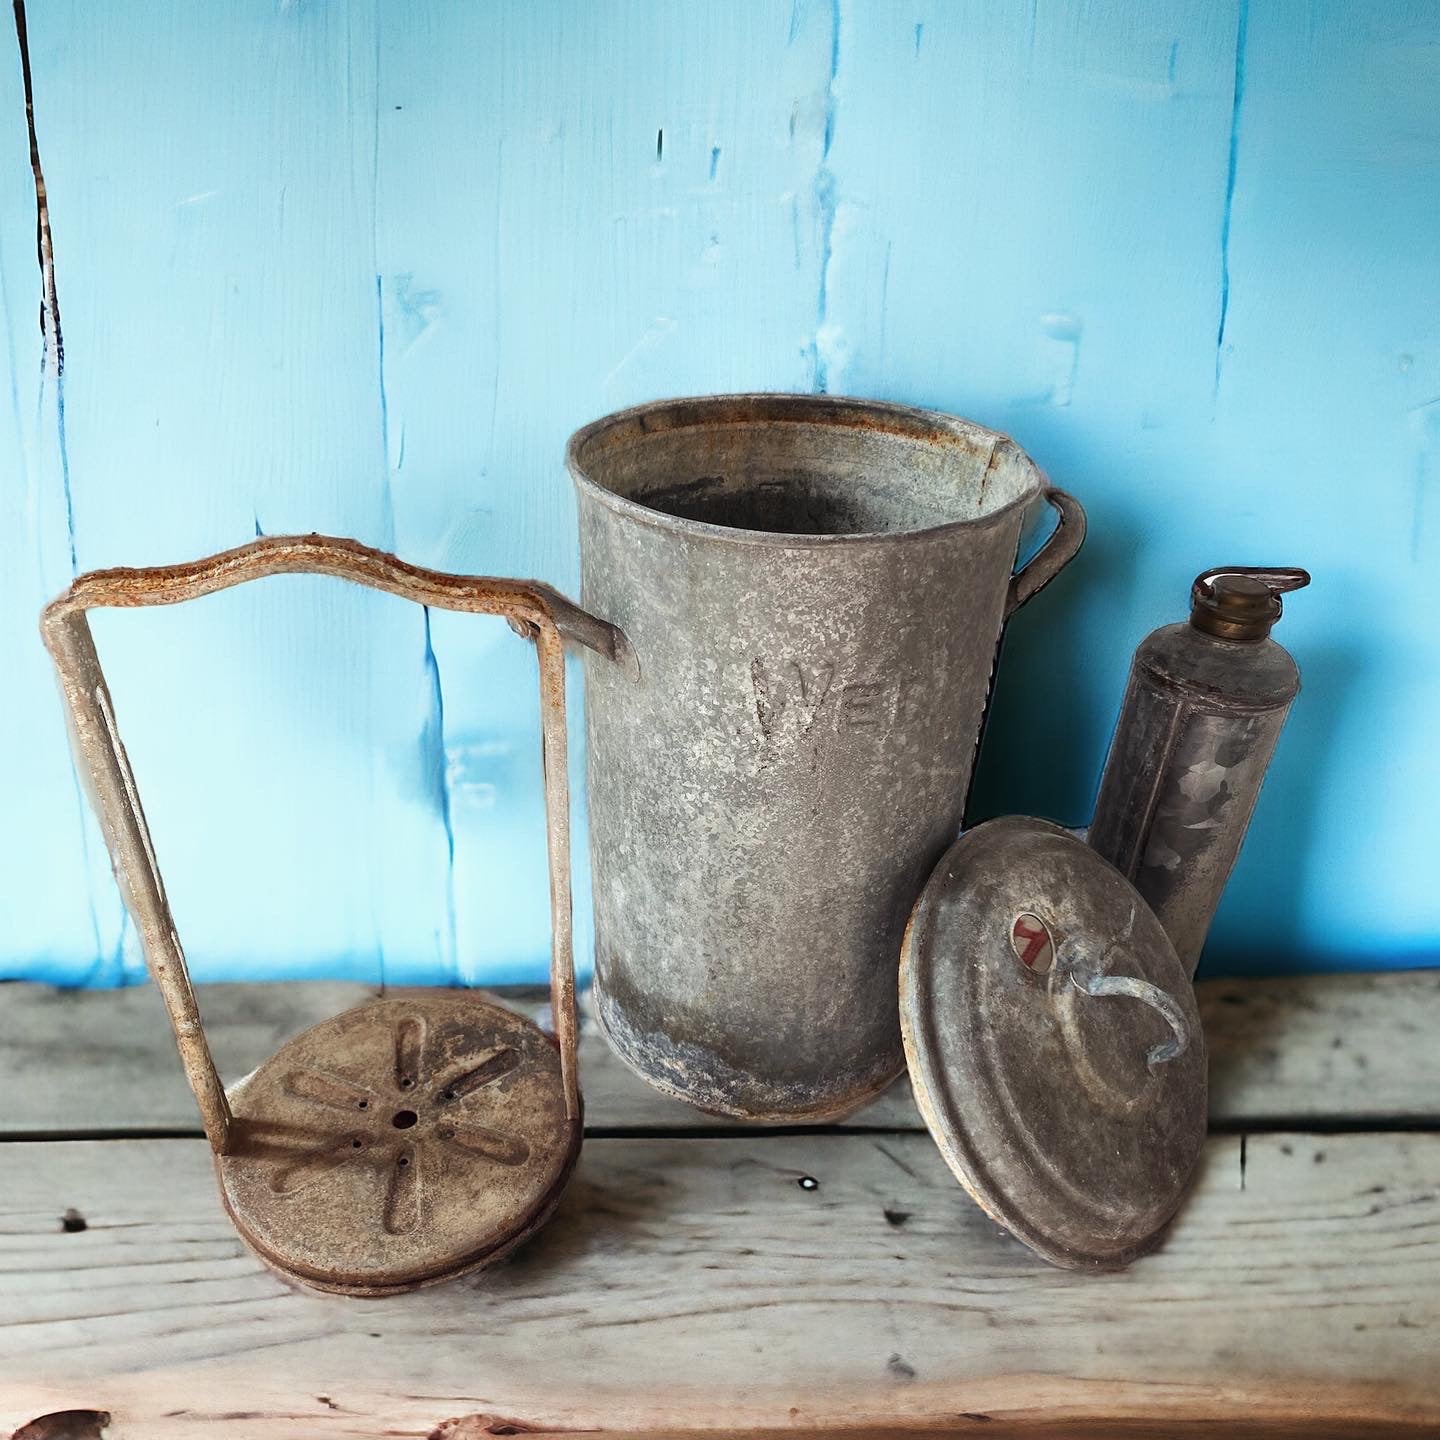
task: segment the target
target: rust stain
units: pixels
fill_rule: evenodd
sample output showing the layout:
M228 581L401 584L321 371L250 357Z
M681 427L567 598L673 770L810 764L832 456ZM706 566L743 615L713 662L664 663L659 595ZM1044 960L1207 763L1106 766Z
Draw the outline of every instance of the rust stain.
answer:
M104 1440L106 1429L113 1420L109 1411L75 1409L56 1412L41 1416L16 1429L10 1440Z
M512 1417L482 1413L473 1414L444 1420L428 1433L427 1440L488 1440L488 1437L534 1434L577 1434L573 1427L559 1428L535 1424Z

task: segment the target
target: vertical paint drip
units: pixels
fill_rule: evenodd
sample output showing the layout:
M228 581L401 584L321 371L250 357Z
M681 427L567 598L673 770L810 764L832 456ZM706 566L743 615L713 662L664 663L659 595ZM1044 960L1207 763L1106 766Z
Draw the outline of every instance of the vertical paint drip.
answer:
M1248 24L1248 0L1239 0L1235 51L1231 117L1229 135L1226 185L1220 232L1220 297L1214 372L1214 395L1218 398L1228 317L1230 282L1229 248L1234 194L1237 171L1240 116L1244 92L1245 64Z
M385 532L380 541L381 549L394 550L396 542L395 511L391 479L389 420L387 390L383 279L378 273L375 278L377 347L377 377L381 466L382 504L385 517Z
M798 36L803 23L804 7L803 0L792 0L786 45L793 45Z
M452 817L451 795L444 733L445 723L443 690L438 661L433 647L430 606L424 606L424 624L425 663L431 686L431 716L422 733L421 741L430 758L432 779L441 820L444 827L447 849L446 896L446 932L443 938L445 949L444 962L449 973L457 974L457 930L455 896L455 839Z
M841 33L841 0L832 0L831 17L831 41L825 103L825 118L821 158L814 182L814 193L821 235L815 335L812 347L815 391L827 394L830 381L825 335L828 325L829 297L829 274L832 258L837 207L836 178L828 163L834 138L837 106L837 81L840 57Z
M375 34L373 82L374 102L371 165L371 262L375 277L377 350L377 392L381 455L381 498L385 528L379 542L382 548L393 551L396 547L395 507L393 498L386 365L385 298L379 259L380 169L382 97L381 76L382 42L381 28L377 23Z

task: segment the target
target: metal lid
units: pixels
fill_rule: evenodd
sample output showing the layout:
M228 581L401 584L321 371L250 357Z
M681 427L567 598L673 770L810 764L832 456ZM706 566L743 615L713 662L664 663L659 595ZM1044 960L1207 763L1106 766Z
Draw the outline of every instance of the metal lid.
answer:
M492 1262L533 1232L552 1212L579 1152L581 1125L567 1118L559 1048L533 1022L475 994L418 994L368 1003L310 1027L229 1091L236 1131L234 1149L215 1158L225 1204L243 1238L271 1264L314 1287L351 1294L379 1295L430 1283Z
M1131 885L1097 853L1055 824L1010 816L978 826L954 844L934 871L911 915L900 962L901 1022L912 1083L924 1118L952 1171L985 1212L1053 1264L1074 1268L1122 1266L1157 1244L1186 1191L1206 1136L1206 1052L1191 984L1160 923Z

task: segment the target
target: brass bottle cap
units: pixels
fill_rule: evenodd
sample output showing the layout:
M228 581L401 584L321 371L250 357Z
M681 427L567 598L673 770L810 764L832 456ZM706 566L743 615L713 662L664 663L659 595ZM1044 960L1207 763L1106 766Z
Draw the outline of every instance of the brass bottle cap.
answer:
M1311 577L1305 570L1297 568L1218 567L1198 575L1192 586L1190 623L1198 630L1221 639L1244 642L1255 642L1266 638L1283 611L1281 594L1308 586Z

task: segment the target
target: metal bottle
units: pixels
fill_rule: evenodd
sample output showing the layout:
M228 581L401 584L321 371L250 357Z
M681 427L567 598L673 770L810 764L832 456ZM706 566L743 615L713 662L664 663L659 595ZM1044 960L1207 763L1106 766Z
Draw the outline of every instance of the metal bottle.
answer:
M1268 635L1282 611L1281 593L1307 586L1311 577L1302 569L1223 567L1202 573L1192 584L1190 621L1158 628L1141 643L1134 657L1122 709L1101 782L1088 842L1135 884L1159 918L1192 977L1212 919L1240 849L1284 720L1301 684L1292 656Z

